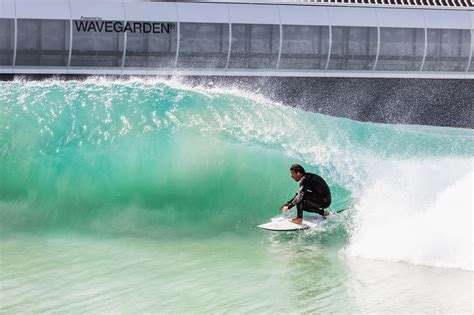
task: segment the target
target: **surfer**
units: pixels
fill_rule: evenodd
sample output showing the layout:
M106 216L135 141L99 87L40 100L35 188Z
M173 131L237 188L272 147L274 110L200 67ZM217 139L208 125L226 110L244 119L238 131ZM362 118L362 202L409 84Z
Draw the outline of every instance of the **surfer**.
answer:
M313 173L307 173L301 165L297 164L293 164L290 168L290 173L292 178L299 183L299 188L293 198L282 206L281 208L285 213L291 208L295 206L297 207L297 217L290 220L292 222L302 224L303 218L303 211L317 213L325 217L329 215L330 212L323 210L331 205L331 195L329 187L323 178Z

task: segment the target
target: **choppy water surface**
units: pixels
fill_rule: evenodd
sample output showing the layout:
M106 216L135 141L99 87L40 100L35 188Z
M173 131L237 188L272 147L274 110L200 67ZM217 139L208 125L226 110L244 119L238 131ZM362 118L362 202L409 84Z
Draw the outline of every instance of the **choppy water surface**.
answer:
M0 311L8 313L52 311L60 312L265 313L383 312L472 313L473 278L472 193L473 130L412 126L397 126L354 122L293 109L235 89L192 88L174 81L148 80L119 81L92 79L85 81L0 82ZM289 178L288 165L297 162L327 178L333 192L333 209L353 208L316 231L279 234L258 230L255 226L278 214L277 207L292 196L297 185Z

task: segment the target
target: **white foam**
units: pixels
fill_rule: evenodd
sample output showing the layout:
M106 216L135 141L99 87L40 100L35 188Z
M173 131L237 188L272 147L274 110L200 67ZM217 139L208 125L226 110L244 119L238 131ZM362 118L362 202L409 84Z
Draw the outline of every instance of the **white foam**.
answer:
M350 255L379 260L401 261L422 265L473 270L473 218L472 214L473 182L473 159L447 159L441 160L412 160L384 162L372 169L370 181L363 193L356 209L355 224L350 243L344 251Z

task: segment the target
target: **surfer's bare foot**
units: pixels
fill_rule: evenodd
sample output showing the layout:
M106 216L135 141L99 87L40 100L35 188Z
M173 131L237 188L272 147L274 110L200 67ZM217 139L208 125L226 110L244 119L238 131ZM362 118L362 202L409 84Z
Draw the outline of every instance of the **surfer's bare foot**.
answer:
M298 218L295 218L288 220L293 223L300 224L302 224L303 220L304 219Z

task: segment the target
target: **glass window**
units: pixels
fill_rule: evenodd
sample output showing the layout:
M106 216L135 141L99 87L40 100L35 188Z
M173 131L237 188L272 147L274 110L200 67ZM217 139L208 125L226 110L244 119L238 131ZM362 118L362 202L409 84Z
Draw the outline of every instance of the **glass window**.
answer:
M18 34L17 43L16 66L67 66L69 52L70 34L70 25L68 20L47 20L25 19L18 19L17 24Z
M283 38L281 55L279 67L281 69L325 69L329 47L329 26L311 26L289 25L283 25Z
M229 40L229 24L224 24L180 23L180 42L178 62L178 67L185 68L224 68L226 64L228 52Z
M275 69L278 57L279 45L280 29L279 25L263 25L241 24L232 24L232 43L231 54L228 68L233 68L237 69L241 68L262 69Z
M127 41L125 62L124 67L146 67L169 68L173 68L176 60L177 34L177 28L175 23L167 23L165 22L168 32L160 27L160 31L152 32L127 32ZM155 22L138 22L143 23L153 24ZM129 22L133 24L137 22Z
M471 58L470 65L468 71L470 72L474 72L474 51L471 51L470 54L472 55ZM471 48L469 49L473 50L474 48L474 30L471 30Z
M124 32L123 31L124 26L122 21L73 20L73 40L71 62L71 66L110 67L121 67L123 55Z
M375 61L377 50L377 28L369 27L356 27L334 26L332 29L332 39L331 54L328 69L335 70L372 70Z
M410 28L380 28L380 50L376 69L386 71L418 71L420 70L424 52L425 41L424 37L424 29Z
M470 52L470 30L450 29L427 29L427 51L423 71L465 71L467 66Z
M14 19L0 19L0 66L4 66L6 65L11 66L13 63L14 38Z

